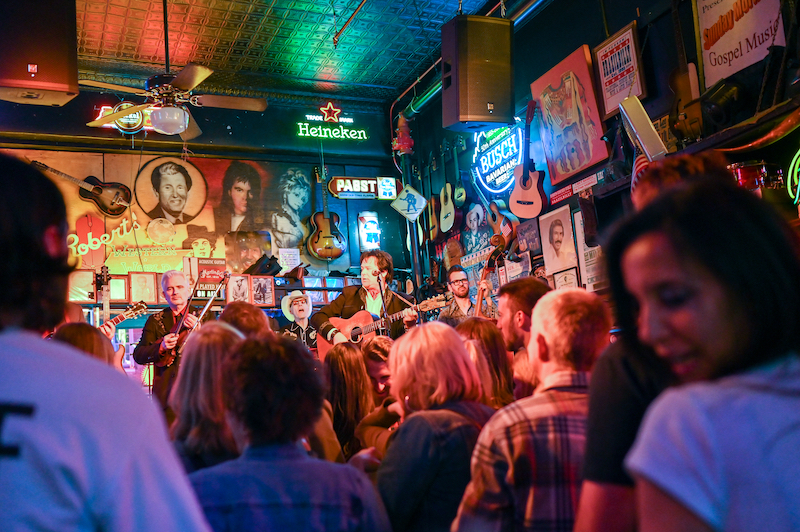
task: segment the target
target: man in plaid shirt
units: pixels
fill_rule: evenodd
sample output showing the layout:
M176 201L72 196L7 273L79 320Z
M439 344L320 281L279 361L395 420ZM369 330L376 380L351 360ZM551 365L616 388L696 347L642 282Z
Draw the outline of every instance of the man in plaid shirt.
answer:
M572 532L581 487L588 406L589 371L595 359L608 344L611 319L607 305L597 296L582 289L575 288L552 291L543 296L533 309L530 341L527 350L532 364L538 367L540 384L533 396L516 401L493 416L480 433L471 461L471 478L452 527L452 531L482 531L535 530L553 532Z

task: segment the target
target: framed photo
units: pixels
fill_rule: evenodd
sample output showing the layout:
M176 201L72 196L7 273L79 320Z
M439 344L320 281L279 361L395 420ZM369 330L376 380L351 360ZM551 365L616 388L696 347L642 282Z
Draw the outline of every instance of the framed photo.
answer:
M334 288L343 289L345 285L345 278L341 277L325 277L325 286L328 288ZM341 292L332 291L328 291L326 294L327 301L332 301L339 296Z
M68 286L68 301L83 304L96 303L97 300L95 288L95 271L92 269L78 270L70 272Z
M361 286L361 281L360 277L346 277L344 278L345 286Z
M156 287L158 304L168 305L168 302L165 297L162 290L162 282L163 273L157 273L157 280Z
M578 262L573 229L569 206L566 205L539 217L540 228L542 235L542 244L545 268L548 275L571 268L578 268Z
M110 297L109 301L112 303L126 303L130 301L129 292L128 276L124 275L111 275L109 281Z
M303 277L303 284L306 289L311 288L310 290L306 290L306 292L310 297L313 305L324 305L328 303L327 292L323 290L313 290L313 288L322 288L324 285L324 279L320 277Z
M261 306L276 306L275 291L275 284L273 276L251 276L251 291L253 304Z
M525 221L519 224L517 228L517 232L520 252L530 252L531 256L535 256L541 253L542 248L539 230L539 225L538 218Z
M633 21L598 46L593 49L594 68L598 85L599 99L603 113L603 121L608 119L619 112L619 103L628 96L637 96L641 99L647 95L640 60L640 50L638 40L637 22Z
M158 300L158 292L156 289L156 273L130 272L129 275L130 297L130 302L135 303L141 301L147 304L157 304Z
M541 110L540 132L552 185L556 185L598 163L605 161L609 156L608 146L602 139L603 127L593 86L591 53L588 45L583 45L531 84L532 99L536 100Z
M236 274L231 276L228 282L226 290L226 303L229 303L239 301L248 303L252 303L250 288L250 274Z
M558 289L566 287L580 287L577 268L570 268L570 269L553 274L554 284L554 289Z

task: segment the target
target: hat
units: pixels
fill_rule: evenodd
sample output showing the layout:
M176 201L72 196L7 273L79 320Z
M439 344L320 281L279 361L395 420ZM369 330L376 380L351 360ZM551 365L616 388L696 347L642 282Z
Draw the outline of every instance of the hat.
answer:
M467 220L471 214L475 213L478 217L478 226L482 225L485 216L483 207L479 204L472 204L467 214Z
M297 299L305 298L310 310L312 307L312 303L310 295L304 293L298 290L295 290L290 293L282 298L281 302L281 306L283 314L290 322L295 322L295 317L291 314L290 309L292 302Z

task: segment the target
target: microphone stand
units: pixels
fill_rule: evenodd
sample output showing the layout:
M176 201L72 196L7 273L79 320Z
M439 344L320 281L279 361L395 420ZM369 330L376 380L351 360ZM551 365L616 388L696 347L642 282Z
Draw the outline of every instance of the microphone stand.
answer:
M383 278L378 274L378 283L380 291L381 302L384 315L382 320L388 318L389 315L386 307L385 298L385 293L386 287ZM389 329L390 324L385 322L383 329L388 333ZM389 334L386 336L390 336Z

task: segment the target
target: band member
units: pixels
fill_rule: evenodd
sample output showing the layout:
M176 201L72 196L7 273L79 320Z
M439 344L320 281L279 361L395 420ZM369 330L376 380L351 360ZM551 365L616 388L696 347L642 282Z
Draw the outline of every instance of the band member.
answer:
M397 339L406 329L415 325L417 320L417 312L410 308L410 304L388 288L393 272L393 260L389 254L380 250L372 250L362 253L360 262L361 266L361 286L346 286L339 296L311 317L311 323L323 337L335 345L349 339L330 323L330 318L335 317L349 319L363 309L376 316L384 316L384 303L386 312L390 315L405 310L402 321L398 320L389 325L388 335Z
M173 269L163 274L161 283L164 296L170 308L149 316L143 329L142 337L133 354L134 360L139 364L155 363L153 379L153 393L158 399L167 417L167 421L171 423L172 413L167 404L169 393L177 376L179 363L178 357L172 364L165 365L176 349L180 347L179 340L186 338L181 336L181 331L172 332L175 325L185 316L183 330L192 329L197 323L197 309L188 308L191 287L183 273Z
M459 265L454 265L448 271L448 287L454 296L452 302L439 313L438 320L454 327L475 314L476 306L469 295L469 281L466 271ZM492 288L486 279L479 282L483 288L485 296L485 301L481 303L481 312L485 318L496 318L496 308L491 299Z
M317 345L316 339L317 335L316 329L309 324L309 319L312 309L312 305L310 296L296 289L283 298L281 302L281 307L284 315L291 323L281 328L280 332L284 335L297 339L310 349L316 349Z

